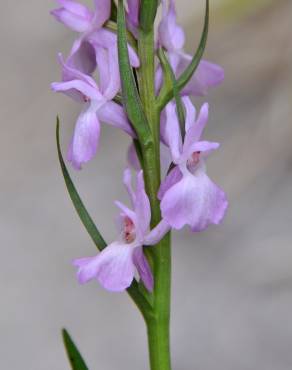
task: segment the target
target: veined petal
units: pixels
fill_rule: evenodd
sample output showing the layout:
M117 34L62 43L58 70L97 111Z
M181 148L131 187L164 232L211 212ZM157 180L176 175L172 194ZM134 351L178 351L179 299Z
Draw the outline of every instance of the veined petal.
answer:
M95 7L94 22L94 27L99 28L110 18L111 6L111 0L94 0Z
M57 0L58 4L65 9L70 12L81 17L88 18L88 19L92 18L93 14L86 6L82 4L72 0Z
M143 252L143 247L136 247L134 251L133 256L133 260L140 277L143 282L144 285L148 291L152 292L153 290L154 285L153 276L151 269L147 260Z
M182 94L187 95L199 96L203 96L207 95L209 88L215 87L219 85L223 82L224 78L224 72L223 68L217 65L205 60L201 60L198 67L196 71L186 86L182 91ZM192 58L190 55L180 52L180 62L176 72L178 77L182 73L189 64Z
M83 73L87 75L91 75L95 70L97 65L96 61L95 50L91 43L82 37L75 41L72 48L66 64L71 67L78 70Z
M191 100L188 96L181 97L184 104L186 112L185 117L185 128L186 132L191 128L194 123L196 119L196 110Z
M181 181L180 181L169 189L165 194L161 203L161 209L163 218L175 229L181 229L184 225L189 225L193 231L201 231L208 227L211 224L219 224L223 218L228 205L224 192L216 185L212 182L203 170L197 170L194 176L186 171L186 172Z
M198 142L194 143L194 144L189 146L186 151L184 151L182 158L183 159L186 161L193 153L199 152L202 154L199 154L205 158L213 151L219 148L220 146L220 144L215 142L201 141Z
M51 84L52 91L59 92L69 93L73 90L75 90L81 93L85 97L97 101L101 99L101 96L99 92L94 88L87 83L83 81L79 80L70 80L72 81L59 82L55 82Z
M161 220L159 224L151 230L144 240L144 245L154 245L156 244L170 231L171 227L164 219L162 220Z
M166 113L166 122L165 131L167 143L169 145L174 162L176 162L180 156L181 155L182 145L182 141L176 108L176 106L174 102L169 102L171 103L168 103L165 109Z
M134 208L136 200L136 195L133 189L132 184L132 179L131 170L128 168L124 170L123 177L123 182L126 188L128 193L131 200L132 206Z
M132 128L122 107L116 103L112 101L107 101L98 111L98 116L100 120L115 127L122 129L132 137L136 137L136 136Z
M185 139L183 147L183 151L185 152L196 142L201 138L204 129L208 121L209 111L209 107L208 103L206 103L201 107L197 120L193 122L193 123L186 132Z
M76 260L73 264L78 267L78 279L80 283L84 283L94 278L107 290L116 292L123 291L129 287L133 281L135 270L135 266L133 262L133 254L134 250L133 246L115 242L106 247L102 252L95 257L91 258Z
M116 47L107 49L100 47L96 47L96 58L98 66L100 87L102 93L107 100L112 100L120 89L121 84L119 71L117 51Z
M144 239L145 235L149 228L151 217L150 203L147 195L145 189L143 173L142 169L136 176L135 206L134 208L137 219L137 229L139 229L139 235L136 236L139 238Z
M183 175L182 174L178 166L175 166L166 177L162 182L159 189L158 195L158 199L161 200L164 196L164 195L168 190L170 188L175 184L181 180Z
M95 155L97 150L100 134L100 124L97 117L95 109L90 106L82 112L79 116L76 125L71 143L68 151L67 158L72 164L75 169L81 169L82 164L87 162L92 159Z
M168 12L166 6L166 0L163 0L163 16L158 29L159 41L162 46L166 49L170 51L175 50L179 50L183 48L185 41L185 35L183 29L177 24L175 6L173 0L170 0Z
M85 32L90 28L91 24L91 20L85 17L80 16L71 12L64 8L58 8L60 9L55 9L51 11L51 15L53 15L57 21L58 21L62 23L71 29L75 31L80 33Z

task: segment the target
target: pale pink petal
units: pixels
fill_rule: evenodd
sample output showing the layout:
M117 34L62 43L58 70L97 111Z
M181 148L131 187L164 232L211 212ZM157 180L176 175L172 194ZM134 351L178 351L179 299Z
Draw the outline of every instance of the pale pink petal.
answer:
M79 91L82 95L83 93L84 98L90 98L91 100L95 100L97 101L101 99L101 96L99 92L93 87L87 83L83 81L79 80L74 80L70 81L60 82L55 82L51 84L51 87L53 91L57 92L61 92L68 93L71 97L72 90Z
M94 0L95 6L94 23L94 27L99 28L110 18L111 6L111 0Z
M194 144L189 146L183 154L181 158L185 160L188 160L192 154L198 152L202 154L199 154L205 158L212 152L220 147L220 144L215 142L201 141L195 143Z
M175 166L166 177L162 182L159 189L158 195L158 199L161 200L162 200L163 197L167 190L182 179L182 174L178 166Z
M185 128L186 132L191 128L194 123L196 119L196 110L191 100L188 96L185 96L181 98L185 107Z
M67 65L87 75L91 75L95 70L97 65L96 60L95 50L91 43L82 37L75 41L72 48L69 56L67 60Z
M169 8L167 12L166 5L166 0L163 0L163 16L158 29L159 41L161 46L170 51L175 50L179 50L184 46L185 40L185 35L183 29L177 24L175 7L174 5L174 1L170 0Z
M83 17L73 13L69 11L64 8L58 8L60 9L55 9L51 11L51 13L55 18L58 21L62 23L71 29L75 31L80 33L85 32L90 28L91 24L91 19L86 18L88 17Z
M143 239L149 228L151 218L151 214L150 203L147 195L145 191L145 188L143 174L142 170L137 174L136 179L135 206L134 208L137 219L137 226L139 233L137 236Z
M181 181L180 181L169 189L165 194L161 203L161 209L163 218L175 229L181 229L184 225L189 225L193 231L201 231L208 227L211 224L219 224L223 218L228 204L224 192L216 185L212 182L203 170L197 170L195 175L185 173Z
M165 109L166 109L166 117L165 136L168 144L170 148L173 159L175 161L180 157L182 148L182 143L179 123L177 114L176 110L176 106L174 102L169 102L171 103L168 103Z
M170 231L171 227L165 220L161 220L159 224L151 230L144 240L144 245L155 245Z
M133 256L133 260L140 277L143 282L144 285L148 291L152 292L153 290L154 285L153 276L152 272L146 257L145 256L143 252L143 247L136 247Z
M128 120L123 108L119 105L116 103L112 101L107 101L98 111L98 116L101 121L121 129L127 133L132 137L136 137L136 136Z
M132 184L132 179L131 170L128 168L124 170L123 177L123 182L126 188L128 193L131 200L132 206L133 208L135 205L136 199L136 195L133 189Z
M57 0L58 4L65 9L70 12L81 17L88 18L88 19L92 18L93 15L92 11L91 11L84 5L72 0Z
M95 155L97 150L99 140L100 132L100 124L97 118L96 111L90 107L89 107L80 114L77 121L71 143L69 147L67 158L72 164L75 169L81 169L82 164L87 162L91 160Z
M203 131L208 121L209 111L209 107L208 103L205 103L201 108L197 120L193 122L193 123L186 132L185 139L183 147L185 152L187 149L201 138Z
M128 149L127 155L127 159L128 163L134 170L139 171L141 170L141 166L137 155L135 147L133 143L131 143Z
M130 245L123 244L116 242L106 247L102 252L95 257L77 260L73 264L78 267L78 273L77 273L79 282L83 284L94 278L107 290L116 292L123 291L129 287L133 281L135 270L135 266L133 262L133 256L134 248Z

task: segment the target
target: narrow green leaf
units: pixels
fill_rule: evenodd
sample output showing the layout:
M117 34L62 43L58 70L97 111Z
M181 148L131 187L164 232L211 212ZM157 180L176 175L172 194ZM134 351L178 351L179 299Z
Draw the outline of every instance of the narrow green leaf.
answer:
M206 8L205 13L204 26L199 45L195 54L192 60L189 65L185 70L180 76L177 81L178 91L181 91L186 85L194 74L201 60L206 46L208 33L209 23L209 0L206 0ZM166 104L174 97L172 88L167 88L169 89L163 91L158 98L157 102L158 110L162 111Z
M75 344L71 338L69 334L66 329L62 329L62 335L64 344L68 358L70 362L72 370L88 370L88 368L81 355Z
M65 182L68 191L71 199L76 210L82 222L93 241L99 250L106 248L106 243L95 225L91 217L85 207L73 183L63 159L61 150L60 146L59 129L59 119L57 116L56 131L56 139L57 143L58 155L59 160Z
M136 132L141 145L147 146L152 142L151 133L143 108L135 80L134 74L129 60L126 31L125 14L123 3L123 0L119 0L118 7L118 13L117 17L118 21L118 43L119 65L121 79L123 102L129 118Z
M142 2L141 0L140 13L140 25L141 29L145 32L150 32L153 27L157 11L158 4L158 0L143 0Z
M185 116L184 109L181 97L179 93L179 91L176 78L166 55L163 50L164 49L159 48L158 54L164 74L164 79L166 82L166 86L168 85L168 81L171 81L172 88L174 97L176 104L176 108L180 126L181 134L184 141L185 133Z

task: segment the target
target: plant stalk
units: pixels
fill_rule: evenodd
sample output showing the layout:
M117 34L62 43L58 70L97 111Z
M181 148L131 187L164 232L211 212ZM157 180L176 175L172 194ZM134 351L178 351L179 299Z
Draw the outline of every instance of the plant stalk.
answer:
M169 325L170 321L170 304L171 282L171 255L170 232L157 245L152 248L147 249L149 255L152 263L155 284L153 295L153 311L151 315L145 317L147 327L149 354L151 370L171 370ZM155 75L154 55L155 51L154 46L154 34L153 29L147 32L141 30L139 34L138 45L138 50L141 66L139 70L139 90L145 114L149 123L153 139L154 145L143 154L143 162L146 190L150 200L152 215L151 226L154 227L160 222L161 218L159 201L157 197L161 177L160 170L160 112L157 108L156 102L154 81Z

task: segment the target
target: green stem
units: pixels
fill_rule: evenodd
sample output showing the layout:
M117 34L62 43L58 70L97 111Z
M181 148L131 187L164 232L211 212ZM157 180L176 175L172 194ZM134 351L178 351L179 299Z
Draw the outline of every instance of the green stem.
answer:
M149 353L151 370L171 370L169 336L170 308L171 262L170 233L165 238L158 243L155 247L147 249L149 255L153 266L154 279L155 283L153 295L153 312L145 317L148 335ZM154 80L155 71L154 58L154 39L153 28L148 32L140 31L138 43L138 49L141 65L139 72L139 90L144 110L152 133L154 145L150 147L142 154L143 158L145 182L146 190L150 200L152 215L151 223L153 228L161 221L160 207L157 195L160 184L160 148L159 131L160 113L157 108L156 102Z

